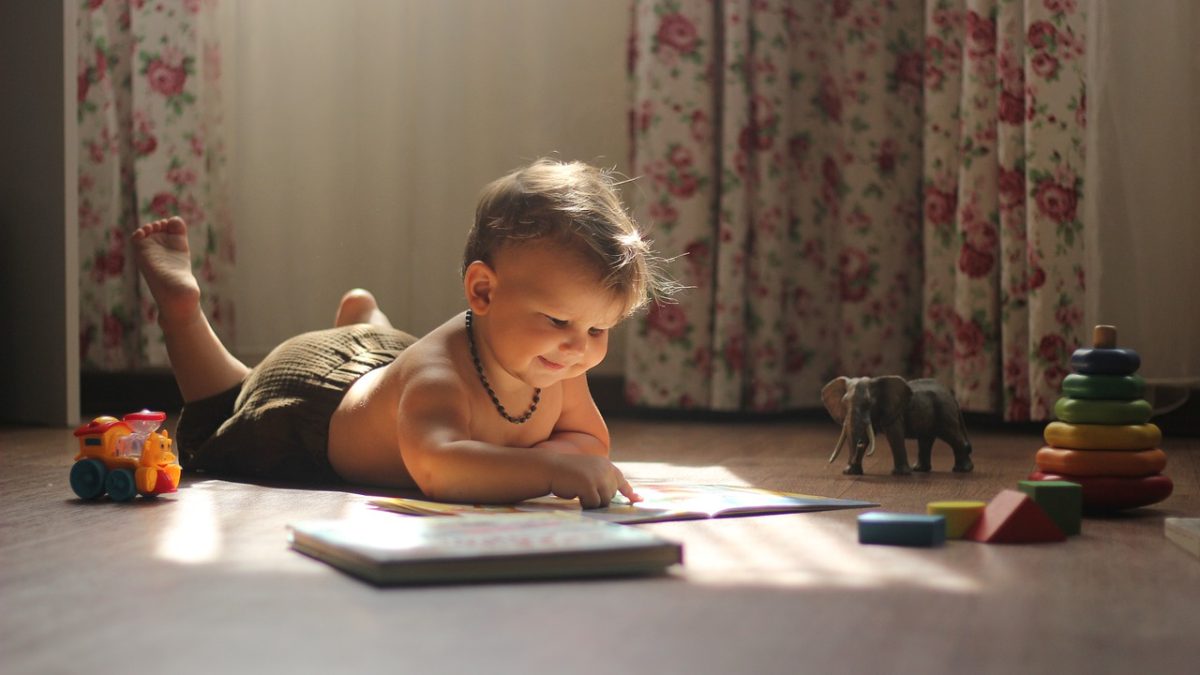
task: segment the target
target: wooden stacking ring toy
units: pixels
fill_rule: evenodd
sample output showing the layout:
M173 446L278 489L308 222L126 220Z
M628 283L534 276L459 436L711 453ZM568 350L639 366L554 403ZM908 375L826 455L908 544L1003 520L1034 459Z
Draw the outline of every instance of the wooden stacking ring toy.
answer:
M1145 380L1138 374L1126 376L1098 375L1086 375L1073 373L1066 376L1062 383L1062 395L1077 399L1131 400L1143 398L1145 390Z
M1051 422L1045 428L1044 437L1047 444L1059 448L1090 450L1126 450L1131 451L1155 448L1162 442L1162 431L1153 423L1133 425L1106 425L1072 424L1061 422Z
M1140 366L1140 356L1133 350L1117 348L1083 348L1075 350L1070 359L1071 368L1074 372L1089 375L1133 375Z
M1173 490L1173 483L1169 477L1161 474L1135 478L1099 476L1077 476L1039 471L1035 471L1029 476L1029 480L1042 481L1055 481L1064 480L1080 484L1083 490L1083 508L1088 511L1109 511L1136 508L1156 503L1169 497Z
M1040 471L1066 474L1077 476L1123 476L1138 477L1161 473L1167 462L1166 454L1160 449L1134 451L1072 450L1044 447L1035 455L1035 464Z
M1076 424L1124 425L1147 423L1153 413L1150 404L1145 399L1129 400L1091 400L1063 397L1055 403L1055 415L1060 421Z

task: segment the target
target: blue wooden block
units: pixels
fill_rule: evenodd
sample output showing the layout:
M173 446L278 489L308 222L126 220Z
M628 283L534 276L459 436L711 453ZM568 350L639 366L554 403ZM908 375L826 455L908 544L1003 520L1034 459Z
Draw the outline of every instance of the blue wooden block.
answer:
M872 512L858 516L859 542L863 544L876 544L929 547L942 545L945 541L946 531L945 517L941 515L909 514Z

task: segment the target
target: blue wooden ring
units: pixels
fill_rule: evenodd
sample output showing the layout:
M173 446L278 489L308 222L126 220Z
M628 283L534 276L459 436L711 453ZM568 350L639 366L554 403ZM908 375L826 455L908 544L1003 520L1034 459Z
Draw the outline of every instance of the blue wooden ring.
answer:
M1075 350L1070 359L1071 369L1078 373L1090 375L1133 375L1140 366L1140 356L1134 351L1129 349L1109 348L1085 348Z
M1107 400L1135 400L1144 397L1145 381L1140 375L1122 376L1100 375L1086 375L1073 373L1066 376L1062 383L1062 395L1078 399Z

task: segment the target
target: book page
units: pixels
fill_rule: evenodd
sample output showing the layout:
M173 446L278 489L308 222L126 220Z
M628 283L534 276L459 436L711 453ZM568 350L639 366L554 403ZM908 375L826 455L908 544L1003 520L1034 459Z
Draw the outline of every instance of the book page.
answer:
M508 514L538 512L559 512L574 513L583 517L615 523L636 523L775 513L791 513L877 506L869 502L829 498L748 487L659 482L635 484L635 489L644 500L632 505L623 495L617 495L608 507L582 510L578 501L547 496L511 505L466 505L407 498L388 498L375 500L371 503L379 508L412 515Z

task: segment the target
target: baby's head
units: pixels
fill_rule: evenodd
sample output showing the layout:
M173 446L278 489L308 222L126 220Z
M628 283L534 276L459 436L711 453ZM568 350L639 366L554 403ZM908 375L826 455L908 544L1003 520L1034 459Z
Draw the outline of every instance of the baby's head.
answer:
M564 162L542 159L493 181L483 190L478 203L474 224L469 234L464 252L463 273L477 259L493 267L496 253L506 247L537 243L561 248L564 253L593 266L602 288L611 291L622 303L625 317L652 300L669 294L671 285L662 274L648 242L642 235L620 201L612 173L580 162Z

